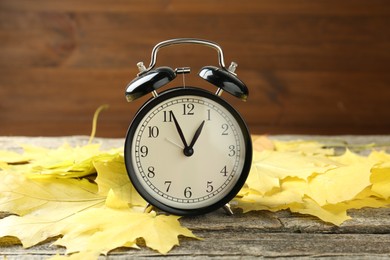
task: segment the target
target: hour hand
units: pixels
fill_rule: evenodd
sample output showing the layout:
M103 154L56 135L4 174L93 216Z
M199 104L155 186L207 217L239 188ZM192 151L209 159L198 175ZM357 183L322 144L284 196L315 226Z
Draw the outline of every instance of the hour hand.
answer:
M182 130L173 112L172 114L171 114L174 121L175 126L183 143L184 147L185 150L188 146L186 141Z
M201 124L196 131L192 140L189 146L189 149L192 149L200 134L203 128L205 121L203 120Z

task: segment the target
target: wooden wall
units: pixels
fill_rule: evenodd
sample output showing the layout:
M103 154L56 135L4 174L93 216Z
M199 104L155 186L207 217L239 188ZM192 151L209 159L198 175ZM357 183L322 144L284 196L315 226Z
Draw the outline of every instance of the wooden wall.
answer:
M202 0L193 1L165 0L144 1L140 0L91 0L87 1L73 0L0 0L0 135L47 136L89 134L93 114L97 107L107 103L111 107L100 115L97 135L107 137L123 137L135 112L146 99L142 99L133 103L126 103L124 96L125 85L137 74L136 62L143 61L149 65L151 50L155 44L163 40L180 37L192 37L203 38L218 42L225 51L226 64L233 60L239 64L237 75L249 86L250 96L246 103L223 95L236 106L248 123L253 134L390 134L390 0L254 0L242 1L230 0L224 1ZM208 84L199 79L195 74L201 66L218 64L215 50L197 46L180 46L163 49L159 54L158 65L179 66L192 66L193 74L186 77L186 84L211 88ZM180 78L169 86L181 85Z

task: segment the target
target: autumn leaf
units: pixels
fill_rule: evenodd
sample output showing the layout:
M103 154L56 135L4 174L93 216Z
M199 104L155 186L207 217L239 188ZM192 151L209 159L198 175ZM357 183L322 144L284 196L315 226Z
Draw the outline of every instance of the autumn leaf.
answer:
M309 191L307 195L317 202L321 206L328 204L335 204L346 201L351 200L360 192L370 185L370 178L372 165L369 162L363 163L354 162L353 164L345 166L341 166L335 169L330 170L323 174L315 176L309 183Z
M382 152L375 152L370 154L370 159L377 161L377 162L371 170L370 182L372 183L372 188L371 190L386 200L390 198L390 154Z
M0 184L0 211L10 212L22 216L32 213L37 214L41 214L41 208L50 210L53 209L64 211L66 212L66 207L76 207L80 204L80 208L88 207L100 201L104 201L104 197L97 195L97 186L86 179L44 179L36 180L27 178L25 175L13 172L0 172L0 178L3 180ZM65 212L61 217L67 216Z
M86 209L104 204L105 198L96 194L96 185L91 183L87 180L65 179L50 180L46 179L36 180L30 180L22 177L19 181L19 186L15 186L15 189L6 190L2 190L0 200L1 210L20 215L12 215L0 220L0 237L9 236L17 237L22 243L24 247L30 247L39 243L51 237L61 235L60 231L63 220Z
M275 148L274 142L269 139L268 136L264 135L252 135L252 145L254 150L259 152L263 150L274 150Z
M39 147L23 145L26 157L32 158L28 166L30 168L28 174L31 178L37 178L56 177L60 178L83 177L97 172L96 171L92 162L98 160L103 160L115 156L115 153L105 152L100 151L100 144L90 144L80 147L72 147L67 144L65 144L56 149L47 149Z
M326 222L329 222L336 225L341 225L345 221L351 219L347 214L346 208L334 206L332 207L322 207L312 199L309 197L303 197L302 204L295 204L291 205L290 210L297 213L313 215Z
M280 152L295 152L300 153L304 155L316 155L320 154L325 155L333 155L335 151L331 148L323 148L326 147L322 143L315 141L310 140L308 141L301 140L281 141L275 140L273 141L275 149L276 150Z
M118 154L114 157L110 158L110 160L97 160L93 162L93 164L98 173L96 180L95 180L98 185L99 193L106 196L111 189L122 200L123 200L129 203L134 206L141 206L146 207L146 202L142 198L137 192L130 181L125 167L124 160L123 156Z
M67 254L78 252L97 252L107 254L110 250L120 247L133 247L137 248L136 242L138 238L143 238L147 246L163 254L169 252L174 246L179 244L178 236L182 235L195 238L191 231L181 226L177 216L156 215L154 211L150 213L145 213L133 210L127 207L117 207L113 208L107 205L105 207L88 209L64 221L69 225L63 225L64 229L60 232L65 235L53 244L67 247ZM115 196L112 192L110 196ZM115 205L119 204L116 201Z
M251 170L246 183L248 187L253 189L262 194L264 194L272 190L272 189L280 187L280 180L289 177L297 177L305 180L314 173L321 173L333 168L337 167L337 163L332 161L325 157L319 156L306 156L300 153L294 152L284 152L264 150L260 152L254 151L254 159Z
M143 207L145 203L137 193L127 177L123 157L120 152L100 152L97 145L89 145L73 148L65 144L57 150L25 146L26 154L20 154L21 158L26 157L31 158L28 163L13 165L8 163L0 173L0 211L6 211L18 215L11 215L0 220L0 237L13 236L18 238L25 247L30 247L50 238L61 236L63 237L54 244L66 246L68 253L77 253L78 257L97 257L119 247L137 247L138 238L143 238L146 245L164 254L178 244L178 235L196 237L187 229L181 226L177 216L157 216L155 212L143 213ZM80 178L91 173L97 173L96 182L89 178ZM17 157L20 155L11 155Z
M14 164L27 163L30 159L28 156L20 154L15 152L9 151L0 150L0 163L9 164Z
M18 238L25 247L30 247L51 238L62 236L53 244L67 247L67 253L72 254L71 258L93 259L118 247L131 247L138 248L137 243L138 239L142 238L147 246L165 254L175 246L179 244L178 236L196 237L189 230L181 226L177 216L156 215L154 211L144 214L143 209L146 203L138 194L128 179L121 148L104 152L100 151L100 145L91 143L96 131L97 114L106 106L101 106L94 115L92 134L87 145L72 147L67 143L55 149L24 145L22 154L0 150L0 210L14 214L0 220L0 237L14 236ZM95 173L97 178L87 176ZM58 254L55 258L63 258Z
M390 155L383 152L373 152L368 156L361 156L348 150L341 156L334 156L328 148L321 144L313 141L290 141L286 142L274 141L274 149L264 149L264 146L260 146L260 151L254 151L253 162L246 184L236 198L237 206L241 208L246 212L254 210L266 210L275 211L286 209L303 214L309 214L317 217L323 221L339 225L350 218L347 213L348 209L367 207L388 207L390 203L389 197L390 193Z

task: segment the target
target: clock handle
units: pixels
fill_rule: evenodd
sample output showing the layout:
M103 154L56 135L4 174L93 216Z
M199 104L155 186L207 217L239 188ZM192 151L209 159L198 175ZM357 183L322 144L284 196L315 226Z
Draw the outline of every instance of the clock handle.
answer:
M227 69L225 66L222 48L217 43L207 40L192 38L178 38L164 41L157 44L153 49L151 55L151 60L148 68L146 68L143 62L137 63L139 71L136 78L127 85L126 90L126 99L130 102L146 94L151 92L154 97L158 96L156 90L174 79L178 73L186 73L190 70L184 69L179 71L178 69L175 71L168 67L161 67L153 70L157 60L157 54L160 49L168 46L182 44L194 44L203 45L215 49L218 54L218 61L220 67L208 66L203 67L198 74L200 77L219 88L217 89L216 95L220 96L222 92L225 91L232 95L245 101L248 96L248 88L237 76L235 70L238 65L233 61Z
M157 59L157 54L160 49L173 45L182 44L193 44L204 45L212 48L218 51L218 60L220 67L226 70L230 70L225 67L223 51L221 47L216 43L208 40L192 38L178 38L176 39L172 39L161 42L156 45L153 49L151 55L151 60L148 68L145 67L141 61L138 65L140 72L140 74L144 73L153 69L156 63ZM234 70L231 72L234 73Z

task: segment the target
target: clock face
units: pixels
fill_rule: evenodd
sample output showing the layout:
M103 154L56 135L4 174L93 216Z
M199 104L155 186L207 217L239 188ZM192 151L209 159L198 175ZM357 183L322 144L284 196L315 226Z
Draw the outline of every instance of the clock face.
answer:
M164 92L144 105L137 114L130 127L126 138L125 157L127 170L131 180L138 192L150 203L156 207L171 213L183 215L204 213L222 206L228 202L235 196L246 180L251 165L252 151L249 133L244 122L237 112L227 103L215 95L200 89L190 88L177 88Z

